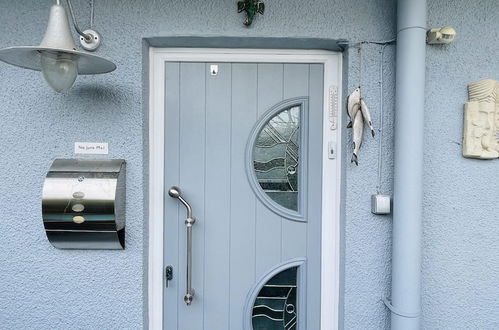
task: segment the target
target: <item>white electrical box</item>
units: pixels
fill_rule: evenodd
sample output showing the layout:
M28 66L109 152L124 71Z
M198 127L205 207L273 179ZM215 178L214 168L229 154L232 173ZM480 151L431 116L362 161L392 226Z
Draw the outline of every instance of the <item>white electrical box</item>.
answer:
M382 215L390 214L391 212L391 196L387 195L376 194L371 196L371 211L373 214Z

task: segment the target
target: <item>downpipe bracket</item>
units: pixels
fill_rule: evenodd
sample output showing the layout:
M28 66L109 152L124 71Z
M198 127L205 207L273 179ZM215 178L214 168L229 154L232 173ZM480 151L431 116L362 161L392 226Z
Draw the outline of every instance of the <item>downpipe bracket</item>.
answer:
M387 308L393 313L399 316L407 318L417 318L421 316L421 311L419 311L415 313L402 311L393 306L391 302L387 297L383 297L382 300Z

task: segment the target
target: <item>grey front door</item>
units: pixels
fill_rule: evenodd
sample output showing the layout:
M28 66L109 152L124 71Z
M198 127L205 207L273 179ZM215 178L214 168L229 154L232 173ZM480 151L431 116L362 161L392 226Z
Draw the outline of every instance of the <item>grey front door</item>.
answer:
M187 250L186 209L180 201L165 194L164 266L171 266L172 276L165 289L164 304L164 323L167 330L229 330L320 329L321 194L322 148L323 64L166 62L165 117L165 192L173 186L179 187L182 196L192 207L192 215L196 220L192 227L192 263L190 271L194 292L189 306L184 300L187 288Z

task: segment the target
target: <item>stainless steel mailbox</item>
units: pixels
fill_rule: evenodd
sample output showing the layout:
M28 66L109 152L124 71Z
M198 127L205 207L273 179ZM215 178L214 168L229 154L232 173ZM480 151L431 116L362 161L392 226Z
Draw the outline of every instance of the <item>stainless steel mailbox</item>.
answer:
M125 177L126 163L123 159L104 160L82 159L56 159L50 168L45 180L43 188L42 207L43 221L48 239L54 247L62 249L125 249Z

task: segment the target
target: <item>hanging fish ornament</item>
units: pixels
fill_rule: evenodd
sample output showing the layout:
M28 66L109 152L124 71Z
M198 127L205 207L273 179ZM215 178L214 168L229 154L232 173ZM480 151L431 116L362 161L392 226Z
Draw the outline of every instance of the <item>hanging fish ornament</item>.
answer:
M355 116L354 120L353 121L353 150L351 162L356 164L358 167L358 156L360 148L362 144L362 140L364 124L362 114L359 110Z
M370 112L368 108L363 99L361 99L361 105L360 107L363 118L369 127L371 131L372 137L376 136L375 135L374 127L373 126L371 117Z
M367 124L371 131L372 136L374 137L375 133L371 117L370 112L361 95L361 89L359 85L348 97L347 100L347 111L350 121L346 128L353 128L353 152L351 162L356 164L358 167L358 156L362 142L364 125Z
M351 128L357 111L360 110L360 87L357 87L347 98L347 112L350 118L350 121L346 128Z
M238 1L237 5L238 7L238 13L245 11L248 17L244 20L243 24L247 26L251 25L254 18L257 13L261 14L262 15L264 14L265 6L263 2L259 0L245 0L241 1Z

